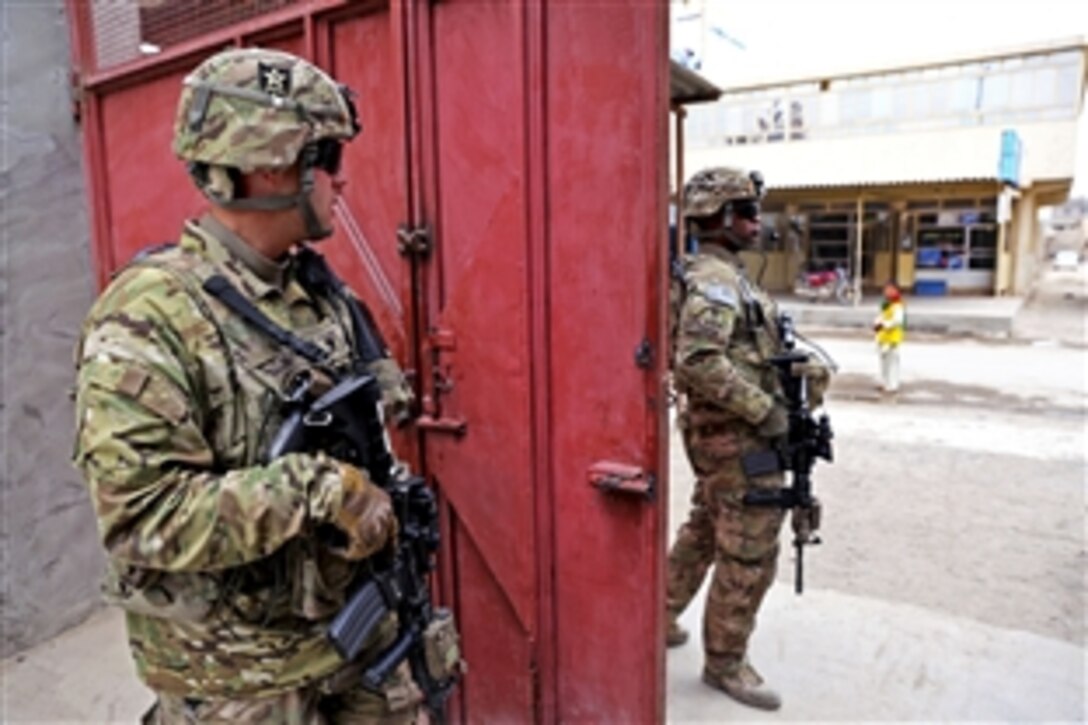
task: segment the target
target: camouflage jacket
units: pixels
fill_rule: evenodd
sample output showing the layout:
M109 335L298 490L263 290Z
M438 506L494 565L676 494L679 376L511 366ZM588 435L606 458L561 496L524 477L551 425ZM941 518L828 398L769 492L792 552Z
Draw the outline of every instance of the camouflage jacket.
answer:
M717 243L703 241L698 253L685 259L683 292L679 310L675 344L674 374L678 391L686 395L691 419L706 423L738 422L743 425L756 425L769 413L779 386L775 371L767 361L782 350L776 325L777 308L768 295L749 280L740 258Z
M131 649L141 678L151 689L181 694L261 696L295 688L333 673L342 664L324 636L327 619L340 605L357 566L335 557L317 542L314 529L337 515L343 498L338 463L322 454L291 454L262 465L262 455L280 422L280 397L289 381L310 363L258 332L201 287L202 280L219 273L275 323L328 351L330 366L349 364L353 355L352 329L346 308L339 300L312 298L296 280L292 263L277 265L261 257L211 217L188 223L178 245L125 268L94 304L85 321L77 354L77 435L74 459L86 478L111 566L104 586L107 598L125 608ZM388 399L410 395L394 362L384 360L380 376Z

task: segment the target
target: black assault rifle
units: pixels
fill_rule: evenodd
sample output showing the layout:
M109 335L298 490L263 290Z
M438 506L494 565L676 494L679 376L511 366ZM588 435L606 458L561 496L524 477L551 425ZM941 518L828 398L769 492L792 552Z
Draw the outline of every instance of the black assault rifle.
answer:
M796 335L791 317L787 313L779 316L778 325L784 352L769 359L778 374L788 411L789 427L785 438L773 449L748 454L742 457L742 467L749 476L759 476L789 470L792 474L791 486L779 489L749 491L742 501L750 506L774 506L788 511L796 509L793 520L795 559L795 593L803 592L803 546L821 543L816 533L820 523L819 503L812 494L811 472L817 458L832 462L833 456L831 442L833 434L828 415L822 414L817 420L810 411L807 378L795 369L810 359L810 354L796 349Z
M325 392L315 395L313 378L303 375L289 392L285 418L269 449L269 460L290 452L323 451L337 459L366 470L372 482L388 492L398 524L398 536L392 551L370 558L367 575L329 626L327 636L339 655L347 661L355 660L382 620L393 610L398 614L399 636L363 673L363 684L374 691L402 661L407 660L434 721L443 721L445 703L460 678L462 667L454 622L450 610L432 607L428 578L440 540L437 505L434 494L421 477L398 470L388 442L381 412L381 390L376 377L360 370L344 376ZM366 364L384 356L384 345L373 328L368 312L352 298L348 303L360 357ZM329 276L320 282L341 284L326 268L318 268L316 273ZM324 533L342 538L342 533L333 529Z

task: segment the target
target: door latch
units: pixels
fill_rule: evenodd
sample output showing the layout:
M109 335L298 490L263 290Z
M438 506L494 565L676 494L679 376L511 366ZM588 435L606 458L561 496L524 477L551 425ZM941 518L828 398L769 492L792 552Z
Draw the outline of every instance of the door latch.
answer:
M648 474L641 467L610 461L598 461L589 468L588 475L589 483L603 492L638 496L649 501L654 499L656 491L656 477L652 474Z
M643 338L636 348L634 354L634 361L637 367L644 370L651 370L653 363L653 349L651 343L647 338Z
M430 329L427 340L431 362L431 390L422 396L422 415L415 420L417 428L429 432L449 434L457 438L463 437L467 431L467 422L462 417L445 414L442 398L449 395L454 387L454 383L451 364L442 362L442 354L452 352L457 349L455 334L451 330L434 327Z

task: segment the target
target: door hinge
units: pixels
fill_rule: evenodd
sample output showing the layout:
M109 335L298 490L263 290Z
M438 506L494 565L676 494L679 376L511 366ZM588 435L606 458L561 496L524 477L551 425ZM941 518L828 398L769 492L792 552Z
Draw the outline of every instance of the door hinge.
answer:
M406 225L402 225L397 229L398 249L401 255L425 258L429 255L433 247L433 242L430 229L426 225L418 227L411 228Z
M634 361L636 366L644 370L650 370L653 365L653 349L649 339L644 337L636 347L634 353Z
M650 502L654 499L656 492L656 477L637 466L609 461L598 461L589 468L588 475L589 483L603 492L640 496Z
M80 72L75 69L71 69L69 74L70 108L73 120L77 125L81 123L82 117L84 91Z

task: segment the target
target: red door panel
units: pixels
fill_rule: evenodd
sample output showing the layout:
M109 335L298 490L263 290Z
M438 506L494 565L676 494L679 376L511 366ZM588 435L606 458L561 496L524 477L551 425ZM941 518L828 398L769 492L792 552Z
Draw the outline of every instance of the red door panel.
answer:
M106 201L104 212L108 221L108 244L101 247L111 269L124 264L137 252L150 245L176 241L184 220L198 212L204 205L203 197L192 184L183 164L172 153L173 122L182 79L189 68L160 76L102 97L99 106L101 117L103 159L105 187L102 191Z
M661 481L664 408L657 360L636 365L636 351L645 338L652 351L662 349L659 314L664 247L667 79L664 4L568 4L548 4L549 205L552 319L549 336L554 357L551 397L555 423L554 444L558 654L560 719L584 721L640 721L663 718L662 596L663 491L652 502L621 493L605 493L587 484L587 471L599 461L628 464Z
M408 221L404 103L404 85L399 58L400 46L388 9L334 22L329 30L328 59L323 65L340 81L356 92L355 100L363 130L345 149L343 178L348 182L336 211L337 234L321 248L374 313L393 351L402 360L407 360L410 313L410 284L408 263L397 251L397 228Z
M626 464L661 482L663 444L660 359L636 366L636 347L661 343L660 286L663 264L667 87L664 9L640 4L507 4L468 1L439 3L419 20L425 39L415 60L425 94L418 114L428 120L420 173L424 178L424 218L435 230L435 252L426 263L425 324L454 342L426 357L452 386L429 388L438 416L466 421L464 437L425 433L425 459L452 507L458 609L474 668L464 692L469 720L496 707L481 689L520 665L518 648L497 650L480 660L488 638L527 642L538 698L517 720L647 721L663 718L661 623L663 537L660 505L643 498L603 493L589 484L590 469L602 462ZM517 616L505 617L492 592Z
M434 229L435 250L424 265L426 328L453 341L443 346L429 345L424 385L436 418L466 421L465 436L425 432L425 459L450 507L458 613L464 629L466 653L473 669L463 688L466 718L471 721L482 715L515 722L533 721L532 641L537 627L537 567L530 427L531 382L528 355L526 208L523 162L525 127L521 47L516 29L522 11L517 4L465 2L440 3L431 9L432 37L420 46L417 70L433 68L433 77L420 79L431 91L419 113L430 121L425 130L429 154L421 158L426 220Z
M534 721L535 694L533 672L534 644L525 637L523 624L516 619L514 611L494 572L489 569L485 559L469 537L459 536L450 540L456 546L457 558L459 624L463 634L464 655L470 666L469 674L463 685L462 698L465 703L465 723L530 723Z

